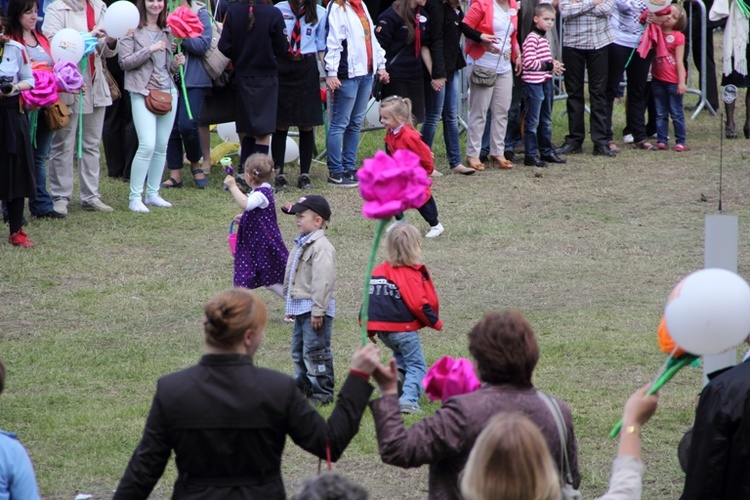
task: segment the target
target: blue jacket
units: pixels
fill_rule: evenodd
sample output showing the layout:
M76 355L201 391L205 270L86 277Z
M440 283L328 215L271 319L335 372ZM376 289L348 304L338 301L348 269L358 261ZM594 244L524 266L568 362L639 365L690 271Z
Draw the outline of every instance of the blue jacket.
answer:
M212 81L205 68L202 58L210 46L212 35L212 25L210 16L203 2L193 1L191 10L196 12L203 25L203 32L200 37L192 38L187 38L182 40L182 51L185 55L186 60L184 73L185 83L187 88L211 88L213 85Z

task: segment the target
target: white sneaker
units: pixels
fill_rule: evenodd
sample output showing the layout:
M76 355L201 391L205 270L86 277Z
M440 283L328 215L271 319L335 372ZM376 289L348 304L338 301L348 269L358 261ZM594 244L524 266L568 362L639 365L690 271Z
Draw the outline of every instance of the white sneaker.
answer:
M158 195L158 194L153 196L147 196L145 200L145 205L152 205L158 207L168 208L172 207L172 204L168 202Z
M623 142L626 144L632 144L634 141L634 136L631 134L627 134L623 136Z
M82 202L82 209L86 211L94 211L109 212L113 212L114 210L113 208L107 205L97 198L93 198L90 202Z
M129 210L139 213L149 213L150 211L143 203L140 199L136 199L134 200L130 200L129 205Z
M64 200L60 199L53 202L53 211L54 211L61 214L66 215L68 214L68 203Z
M431 227L429 231L426 233L425 237L428 238L435 238L437 237L444 232L444 227L439 223L435 226Z
M429 176L434 178L443 176L443 174L441 172L436 169L434 169L432 173Z

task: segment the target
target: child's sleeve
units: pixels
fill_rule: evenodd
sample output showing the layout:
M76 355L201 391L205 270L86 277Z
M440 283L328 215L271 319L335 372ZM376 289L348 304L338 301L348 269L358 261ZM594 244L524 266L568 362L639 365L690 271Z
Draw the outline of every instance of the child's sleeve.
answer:
M414 269L404 276L404 284L399 283L399 291L406 306L414 317L423 324L437 330L441 330L443 325L438 312L439 307L436 293L429 274L423 266L421 269Z
M542 61L539 57L538 53L540 44L542 41L541 37L529 34L523 44L523 60L522 65L524 71L551 71L553 68L553 63L550 61Z
M244 210L249 211L259 207L261 208L265 208L269 206L269 201L263 193L259 191L254 191L249 194L247 198L247 202L246 206Z
M313 301L312 316L320 317L324 315L333 296L335 285L335 252L332 248L317 248L312 257L312 284L311 297Z
M407 148L419 156L421 166L426 170L428 174L432 174L434 170L434 160L430 148L423 142L419 133L414 134L409 136L408 141Z

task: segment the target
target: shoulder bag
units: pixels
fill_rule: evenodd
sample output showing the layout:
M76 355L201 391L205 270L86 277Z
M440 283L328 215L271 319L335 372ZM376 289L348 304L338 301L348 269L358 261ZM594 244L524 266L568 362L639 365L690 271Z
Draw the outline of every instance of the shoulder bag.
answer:
M205 69L212 80L217 80L224 72L229 64L230 60L218 49L218 45L223 29L223 23L219 22L212 15L211 20L212 36L208 50L203 54L202 59Z
M156 115L164 115L171 111L172 107L172 97L171 93L153 89L151 89L145 99L145 107L151 112Z
M114 102L121 98L121 92L116 80L109 70L107 66L106 59L102 57L102 70L109 88L112 102Z
M558 430L561 442L561 458L560 462L561 492L561 500L581 500L582 497L579 491L573 487L573 480L568 457L567 446L567 433L562 413L556 400L540 391L537 391L538 396L547 406L554 417Z
M67 126L70 121L70 112L67 105L65 105L62 101L58 100L58 101L44 108L44 117L49 129L52 131L59 130Z
M478 86L487 87L493 87L497 77L497 70L500 61L503 56L504 47L512 23L509 21L505 36L503 39L503 44L498 54L498 59L495 69L477 66L476 63L472 66L472 71L470 77L470 82Z

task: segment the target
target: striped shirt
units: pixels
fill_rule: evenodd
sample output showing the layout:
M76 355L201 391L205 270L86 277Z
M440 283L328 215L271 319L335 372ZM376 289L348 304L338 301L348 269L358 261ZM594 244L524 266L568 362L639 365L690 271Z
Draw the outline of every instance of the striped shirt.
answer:
M552 77L551 72L553 68L553 60L549 42L544 36L544 32L540 31L537 27L533 27L531 31L527 36L522 46L522 53L523 69L522 78L523 82L533 84L540 84Z
M614 0L604 0L598 5L594 5L594 0L560 0L559 5L560 14L563 20L563 46L574 49L583 50L597 50L606 46L615 41L609 19L614 7Z

